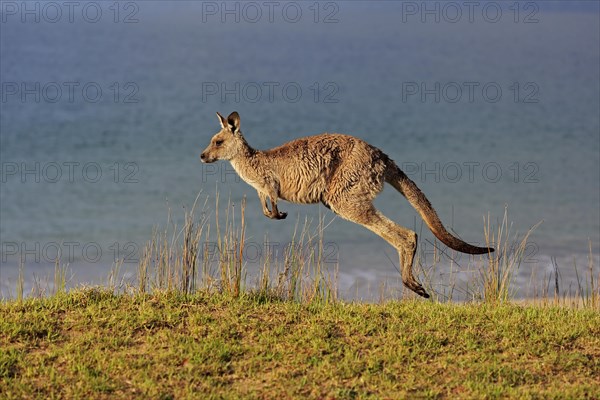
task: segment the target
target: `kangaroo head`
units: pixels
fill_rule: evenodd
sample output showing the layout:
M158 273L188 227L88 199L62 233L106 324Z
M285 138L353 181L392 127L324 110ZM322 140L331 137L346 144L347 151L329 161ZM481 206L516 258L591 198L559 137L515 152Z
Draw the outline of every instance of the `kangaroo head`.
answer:
M220 160L230 160L242 152L246 144L240 130L240 118L238 113L234 111L226 118L217 112L222 130L213 136L209 145L200 155L201 161L207 163L211 163Z

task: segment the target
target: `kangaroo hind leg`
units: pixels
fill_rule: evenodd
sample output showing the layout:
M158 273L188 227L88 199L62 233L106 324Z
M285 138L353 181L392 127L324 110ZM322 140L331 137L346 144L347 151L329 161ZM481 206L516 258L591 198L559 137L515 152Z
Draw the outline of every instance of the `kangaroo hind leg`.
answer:
M419 282L414 278L412 270L413 262L417 247L417 234L413 231L397 224L388 218L375 208L371 202L357 209L355 203L353 207L333 208L342 217L365 227L384 239L398 250L400 264L402 281L405 286L422 297L429 298L430 296Z

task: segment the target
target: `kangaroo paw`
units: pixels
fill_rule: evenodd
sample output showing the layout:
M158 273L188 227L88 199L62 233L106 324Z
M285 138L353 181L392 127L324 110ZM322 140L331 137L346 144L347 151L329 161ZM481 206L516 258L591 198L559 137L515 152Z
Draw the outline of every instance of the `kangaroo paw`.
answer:
M425 298L430 298L430 296L422 286L417 282L404 282L405 286L417 294Z
M414 290L417 294L425 298L430 298L430 295L426 292L424 288L420 287L418 289Z
M264 215L272 219L281 220L279 219L284 219L287 217L287 213L285 212L272 212Z

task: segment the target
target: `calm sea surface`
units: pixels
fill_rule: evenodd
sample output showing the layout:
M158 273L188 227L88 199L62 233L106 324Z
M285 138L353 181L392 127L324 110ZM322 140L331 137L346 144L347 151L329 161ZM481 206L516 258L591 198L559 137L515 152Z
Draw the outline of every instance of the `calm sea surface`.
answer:
M340 219L321 206L298 206L282 202L279 209L289 212L286 221L271 221L263 216L255 191L236 177L228 163L201 165L198 155L219 127L215 112L239 111L246 140L256 148L270 148L297 137L329 131L356 135L385 150L424 191L447 226L467 242L484 242L484 216L496 227L507 209L512 232L521 236L542 220L531 236L517 281L522 296L532 295L532 281L542 287L553 270L551 258L558 263L563 290L576 285L575 265L580 275L587 269L590 242L597 275L600 238L600 32L598 3L542 2L505 3L483 2L471 12L459 2L448 8L442 3L398 2L277 3L272 9L260 2L250 3L140 1L127 3L81 2L73 11L60 2L54 7L32 2L30 11L20 2L3 2L0 42L2 92L0 226L1 241L0 288L4 297L15 291L19 260L24 260L26 285L50 275L57 252L61 251L74 274L71 283L104 281L116 257L126 259L124 271L130 270L155 226L166 226L169 212L179 221L198 195L212 213L216 191L237 205L247 195L247 238L258 249L266 237L281 248L292 239L294 226L308 219L334 221L325 229L326 261L333 271L339 265L339 291L345 297L377 297L381 283L386 281L392 296L400 294L396 253L387 243L363 228ZM375 203L388 217L419 232L424 266L433 264L433 237L404 198L389 186ZM454 280L468 281L475 262L464 255L453 261L442 255L439 267L430 273L440 292ZM250 273L261 252L257 250L247 262Z

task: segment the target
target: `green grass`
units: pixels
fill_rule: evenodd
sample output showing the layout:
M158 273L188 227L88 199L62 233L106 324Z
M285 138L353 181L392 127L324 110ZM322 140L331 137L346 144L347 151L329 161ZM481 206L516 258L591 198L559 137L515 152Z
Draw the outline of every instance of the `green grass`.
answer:
M0 302L0 398L12 399L35 398L138 398L142 399L249 398L285 399L290 398L597 398L600 393L600 314L592 309L480 304L442 304L429 301L403 301L380 304L306 303L273 300L263 296L246 292L236 297L200 290L191 295L156 291L152 294L118 295L99 289L81 289L44 298Z
M198 208L198 198L179 226L170 216L166 228L156 229L142 252L136 276L128 281L120 277L120 265L117 261L104 288L67 289L67 268L57 261L51 292L38 283L28 297L23 291L24 271L21 265L14 298L0 302L0 399L104 398L141 399L253 398L268 399L305 398L353 399L358 398L548 398L565 399L600 398L600 288L590 246L590 261L586 272L577 278L577 292L571 298L555 284L554 299L547 286L537 304L514 305L514 277L520 266L530 231L523 236L513 233L506 214L496 227L485 224L486 241L498 250L475 263L473 281L462 289L453 282L441 292L432 289L438 261L426 267L417 256L416 271L434 296L434 301L415 300L416 295L402 291L403 300L386 301L383 295L380 304L345 303L338 299L337 267L330 271L323 261L324 232L328 224L322 216L317 223L296 221L290 245L279 254L266 251L257 277L249 278L244 256L246 240L245 203L242 199L238 212L231 201L220 215L217 197L213 217L206 203ZM451 303L454 291L475 302L461 304Z

